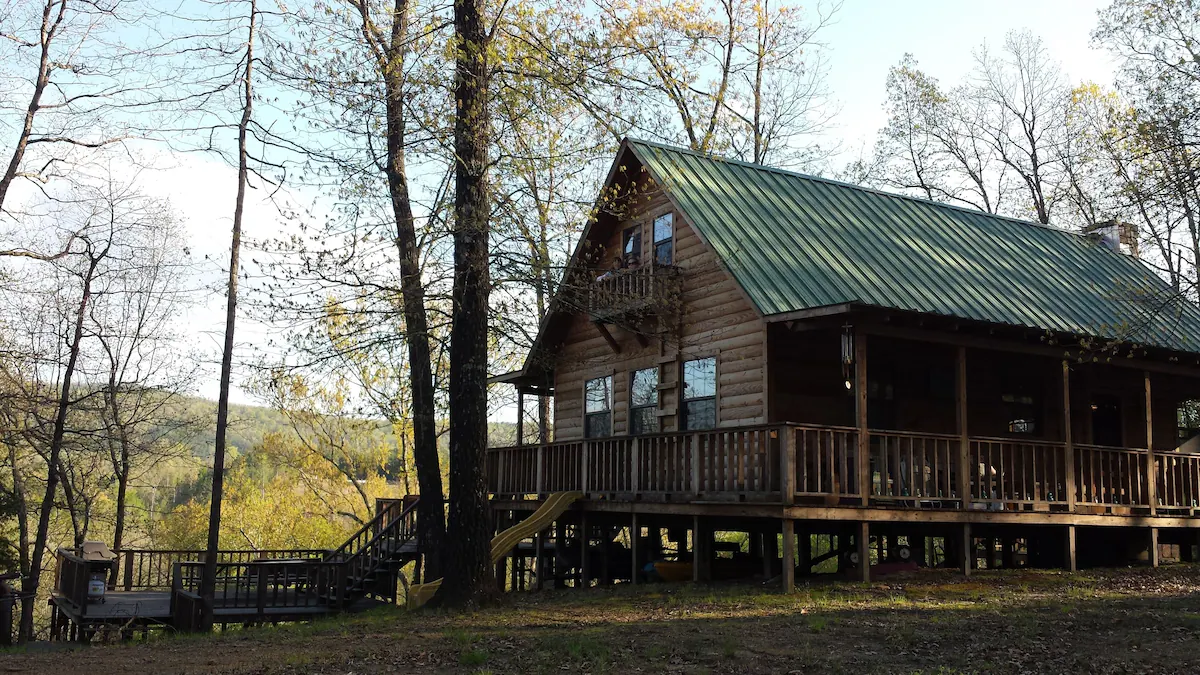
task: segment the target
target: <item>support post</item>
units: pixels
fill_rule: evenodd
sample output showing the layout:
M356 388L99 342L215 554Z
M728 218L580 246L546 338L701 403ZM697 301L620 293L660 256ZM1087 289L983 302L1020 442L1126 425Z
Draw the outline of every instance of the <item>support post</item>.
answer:
M1076 526L1068 524L1067 529L1065 545L1065 566L1068 572L1077 572L1076 542Z
M959 436L959 490L962 509L967 510L971 505L971 474L978 471L978 467L972 467L970 460L970 446L968 424L967 378L967 354L965 346L958 346L956 357L956 424Z
M960 542L961 550L960 563L962 573L966 576L970 576L974 562L974 557L975 553L973 540L970 523L964 523L962 526Z
M590 588L591 573L590 560L590 545L591 539L586 512L580 512L580 531L579 535L581 556L580 569L581 588Z
M856 536L856 546L859 559L858 567L859 575L859 579L864 582L870 582L870 542L869 521L860 521Z
M795 556L796 552L795 545L796 541L794 523L792 519L784 518L782 522L783 555L782 564L782 588L784 593L792 593L795 589Z
M640 569L639 567L641 530L636 512L631 514L630 538L631 566L631 584L637 585Z
M563 572L566 568L565 545L567 539L566 534L566 521L561 515L555 523L555 570L554 589L561 589L565 587L565 580Z
M1145 415L1147 458L1147 492L1149 503L1149 512L1152 516L1156 514L1157 500L1156 492L1158 475L1153 444L1153 423L1150 373L1145 370L1144 375L1145 407ZM1157 530L1155 529L1155 540L1157 537Z
M781 500L784 505L790 505L794 503L796 488L796 446L795 439L796 429L788 425L784 425L779 429L780 439L780 483Z
M769 532L763 535L762 542L763 572L764 578L772 578L774 575L774 569L775 563L779 558L779 537L773 532Z
M541 530L535 535L534 542L535 567L536 579L536 590L543 590L546 575L545 554L545 530Z
M1060 498L1065 499L1070 512L1074 512L1076 496L1075 456L1074 451L1071 412L1070 387L1070 365L1068 360L1063 359L1062 366L1064 449L1065 455L1065 484L1066 494Z
M518 394L517 399L516 441L515 445L519 447L523 445L524 437L524 398L525 394L523 389L518 385L517 390Z
M1152 567L1158 567L1160 563L1159 550L1159 527L1149 527L1149 562Z
M712 578L711 570L713 547L713 531L707 522L699 516L693 516L693 582L710 582Z
M858 475L860 498L863 507L868 506L872 489L870 455L870 442L868 421L867 335L860 327L855 327L855 404L857 433Z
M812 561L812 536L809 531L797 536L799 548L799 566L802 571L802 575L807 576L811 574Z

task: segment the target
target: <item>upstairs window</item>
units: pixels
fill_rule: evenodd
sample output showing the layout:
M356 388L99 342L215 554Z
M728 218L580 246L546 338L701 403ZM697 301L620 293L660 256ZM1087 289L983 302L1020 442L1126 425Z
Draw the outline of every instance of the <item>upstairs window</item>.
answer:
M1197 436L1200 436L1200 400L1182 400L1177 409L1177 441L1180 446Z
M716 358L710 358L688 361L683 364L683 414L684 430L699 430L716 428Z
M658 403L658 385L659 379L657 367L635 371L631 374L630 393L630 423L631 433L637 435L651 433L655 433L659 430L657 413Z
M588 438L605 437L611 435L612 407L612 376L606 376L587 380L585 384L585 424L584 435Z
M642 246L642 229L641 225L637 225L624 230L622 238L622 254L623 262L625 267L635 267L639 265Z
M653 219L654 255L655 265L673 265L673 213L667 213Z

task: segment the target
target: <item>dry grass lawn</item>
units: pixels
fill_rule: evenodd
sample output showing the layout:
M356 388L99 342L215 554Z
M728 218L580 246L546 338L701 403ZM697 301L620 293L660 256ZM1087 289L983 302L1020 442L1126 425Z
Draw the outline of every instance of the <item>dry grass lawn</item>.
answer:
M754 585L660 585L511 595L498 605L475 613L406 612L395 607L304 625L231 631L223 635L168 637L145 643L63 650L0 653L0 673L306 673L370 675L380 673L1078 673L1200 673L1200 566L1180 565L1163 568L1095 571L1072 575L1044 571L980 573L969 580L947 571L924 571L869 584L816 582L789 596Z

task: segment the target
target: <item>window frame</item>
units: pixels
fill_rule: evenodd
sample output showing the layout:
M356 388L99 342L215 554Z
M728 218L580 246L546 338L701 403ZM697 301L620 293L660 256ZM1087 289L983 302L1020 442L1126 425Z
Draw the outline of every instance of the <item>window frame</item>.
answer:
M674 246L675 236L675 215L673 211L667 211L652 217L651 222L651 228L652 258L655 266L671 266L675 264ZM669 219L670 234L661 240L658 237L658 222L664 218ZM664 246L669 250L669 261L663 262L661 258L660 251Z
M628 434L633 435L641 435L657 433L662 429L657 415L660 407L660 401L658 386L661 381L661 373L659 367L655 366L631 370L629 378L628 401ZM635 403L635 382L639 373L652 373L654 382L652 402L639 404ZM653 429L639 429L637 423L640 411L651 410L650 418Z
M613 373L608 373L595 377L585 379L583 387L583 438L602 438L612 436L613 410L614 395L613 386ZM605 410L589 411L589 387L593 382L606 380ZM601 417L607 417L607 434L593 435L591 431L591 419Z
M719 420L718 402L719 398L719 360L715 354L705 357L690 359L680 363L680 391L679 395L681 419L679 427L684 431L701 431L717 428ZM712 393L701 396L688 396L687 391L688 386L687 369L688 364L705 361L712 361ZM711 425L696 427L691 426L691 420L694 414L690 410L690 404L711 401L712 411Z
M642 244L643 224L638 223L623 229L622 233L621 250L621 259L625 267L636 267L641 265L643 242ZM634 251L628 250L631 239L634 243Z

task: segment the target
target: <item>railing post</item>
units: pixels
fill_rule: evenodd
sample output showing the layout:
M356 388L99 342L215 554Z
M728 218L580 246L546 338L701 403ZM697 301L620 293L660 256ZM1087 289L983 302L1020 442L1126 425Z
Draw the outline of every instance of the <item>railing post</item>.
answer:
M590 450L591 446L591 441L585 440L582 445L581 452L581 484L580 489L585 495L588 494L590 461L591 454Z
M536 493L539 498L544 494L544 476L545 444L540 442L536 450L535 489Z
M691 476L693 491L697 498L701 495L702 491L701 480L701 453L700 444L701 434L697 432L692 434L691 439Z
M123 551L124 561L123 582L125 591L131 591L133 583L133 559L136 554L128 551Z
M634 495L638 495L640 484L640 438L634 435L632 442L630 453L630 492Z
M1153 423L1150 374L1147 370L1144 374L1145 408L1146 442L1147 452L1147 491L1150 515L1155 515L1157 504L1157 480L1158 476L1153 445Z
M504 487L507 487L507 481L505 480L506 458L507 453L502 450L495 451L497 455L496 470L496 495L506 494Z
M1076 495L1075 460L1074 454L1070 396L1070 368L1069 361L1065 359L1062 362L1063 410L1065 465L1065 476L1066 500L1068 511L1074 512Z
M780 469L781 473L779 482L780 486L782 504L789 505L794 503L796 489L795 452L796 445L795 440L796 430L789 425L784 424L780 431Z

